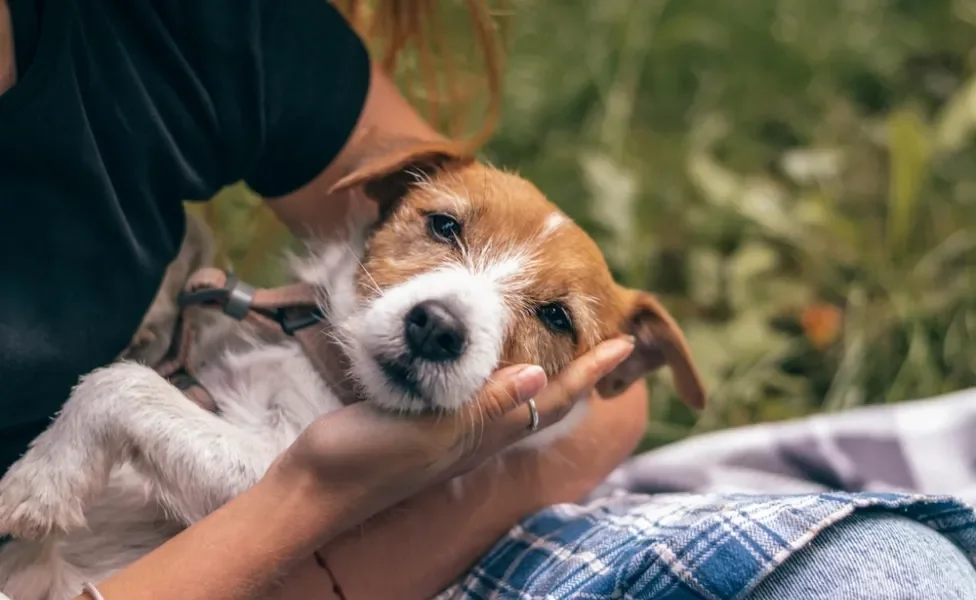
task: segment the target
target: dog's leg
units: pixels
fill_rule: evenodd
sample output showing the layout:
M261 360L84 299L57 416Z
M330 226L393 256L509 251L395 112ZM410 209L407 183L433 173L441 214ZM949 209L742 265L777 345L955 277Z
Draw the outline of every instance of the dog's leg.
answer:
M123 362L97 370L81 380L51 427L36 439L27 453L0 479L0 529L16 536L35 540L54 531L66 531L85 524L84 510L90 501L104 486L113 467L130 458L137 466L150 472L162 505L187 524L197 521L258 481L277 454L268 441L226 422L189 401L179 390L146 366Z

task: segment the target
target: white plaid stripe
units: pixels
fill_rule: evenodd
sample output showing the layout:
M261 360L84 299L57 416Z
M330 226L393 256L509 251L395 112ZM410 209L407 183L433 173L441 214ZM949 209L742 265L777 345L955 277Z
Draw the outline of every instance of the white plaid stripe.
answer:
M510 532L464 579L438 596L435 600L528 600L585 598L631 598L645 600L731 600L740 596L821 530L861 509L886 510L916 519L943 533L971 556L976 557L976 514L970 507L952 498L902 494L863 494L831 493L804 496L676 495L656 497L620 493L585 506L557 506L531 517Z
M918 520L949 537L970 556L976 558L976 514L966 502L976 498L976 389L933 399L857 410L789 423L755 426L696 438L638 457L617 471L588 504L555 506L526 520L503 540L463 579L435 600L606 598L681 600L703 597L718 600L737 598L827 527L862 509L887 510ZM793 495L766 495L786 491Z

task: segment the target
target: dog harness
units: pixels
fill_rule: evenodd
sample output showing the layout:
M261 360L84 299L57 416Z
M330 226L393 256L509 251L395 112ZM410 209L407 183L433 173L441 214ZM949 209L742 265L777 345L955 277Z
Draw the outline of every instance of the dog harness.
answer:
M358 396L347 376L348 359L335 340L331 327L320 306L321 293L310 284L297 283L269 289L256 288L240 280L227 271L210 267L200 269L191 275L178 300L180 311L178 330L169 357L156 367L156 371L185 393L193 402L214 413L218 408L212 396L193 374L193 351L199 335L186 311L197 309L219 309L225 314L241 322L245 322L266 333L281 333L296 340L322 379L333 388L344 404L353 404Z
M352 404L359 399L346 374L349 360L337 345L329 322L320 308L321 295L315 287L303 282L270 289L255 288L222 269L201 268L190 276L178 300L180 311L178 327L170 357L156 367L156 371L181 390L191 400L209 412L217 412L217 406L212 396L193 374L192 354L198 334L186 312L195 309L219 309L225 314L241 322L246 322L268 333L282 333L296 340L319 375L336 393L343 404ZM316 564L325 571L331 582L333 591L340 600L345 600L345 594L321 552L317 549L314 553ZM98 599L98 590L91 586L84 591Z

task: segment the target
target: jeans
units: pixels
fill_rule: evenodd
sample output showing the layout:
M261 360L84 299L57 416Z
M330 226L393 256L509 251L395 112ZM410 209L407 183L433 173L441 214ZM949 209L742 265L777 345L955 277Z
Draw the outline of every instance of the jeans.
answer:
M786 560L744 598L750 600L976 600L976 569L961 549L926 525L889 513L860 512L826 529L805 547Z

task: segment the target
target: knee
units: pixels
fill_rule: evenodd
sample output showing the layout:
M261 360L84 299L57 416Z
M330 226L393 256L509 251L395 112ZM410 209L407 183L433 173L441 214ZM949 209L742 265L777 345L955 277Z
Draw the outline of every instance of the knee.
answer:
M976 598L976 569L962 550L945 537L921 523L889 513L867 512L856 514L823 531L805 547L797 552L759 584L747 598L751 600L780 600L784 598L799 600L906 600L918 598L921 590L926 597L948 600L963 600Z

